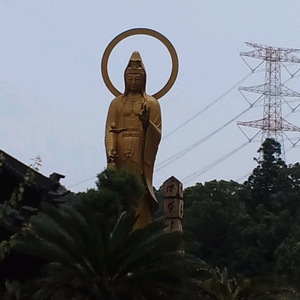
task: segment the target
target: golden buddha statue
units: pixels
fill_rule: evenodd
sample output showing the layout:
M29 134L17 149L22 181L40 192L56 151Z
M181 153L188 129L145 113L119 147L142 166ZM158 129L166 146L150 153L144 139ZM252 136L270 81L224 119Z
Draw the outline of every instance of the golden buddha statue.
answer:
M139 217L135 226L136 229L144 227L152 222L152 216L157 208L157 201L154 192L152 182L154 164L156 155L161 137L161 117L160 106L158 102L154 97L147 95L145 91L146 83L146 72L140 54L134 51L124 72L125 82L125 92L117 97L111 102L107 116L105 142L108 165L109 168L115 168L119 170L125 169L136 174L140 177L146 188L145 195L139 201L139 205L133 208Z

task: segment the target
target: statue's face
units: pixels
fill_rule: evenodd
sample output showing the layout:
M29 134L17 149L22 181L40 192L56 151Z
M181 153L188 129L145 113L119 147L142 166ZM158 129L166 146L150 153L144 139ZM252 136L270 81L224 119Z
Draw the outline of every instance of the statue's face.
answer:
M134 92L138 92L142 91L144 84L144 77L142 74L132 73L128 73L130 74L126 74L125 81L129 91Z

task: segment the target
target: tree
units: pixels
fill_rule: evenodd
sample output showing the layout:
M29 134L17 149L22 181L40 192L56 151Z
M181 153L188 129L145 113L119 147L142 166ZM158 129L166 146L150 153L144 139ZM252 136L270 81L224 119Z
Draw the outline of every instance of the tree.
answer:
M251 189L251 200L247 204L249 208L255 208L257 205L262 204L272 211L281 209L280 205L281 199L275 199L281 196L283 196L281 192L289 189L291 185L291 181L287 174L287 166L281 157L281 147L280 143L268 137L262 144L258 151L260 156L256 161L258 162L258 166L254 169L245 184Z
M185 230L190 232L192 242L191 253L201 258L211 265L221 268L227 267L231 276L243 276L249 278L255 276L272 276L276 269L278 275L290 273L289 269L296 273L300 270L297 259L287 258L292 254L298 253L298 245L299 235L295 233L299 231L300 199L300 168L299 164L287 166L280 156L280 143L268 138L259 149L260 156L257 160L258 165L244 184L239 184L232 181L211 181L203 184L199 183L192 187L186 189L184 193L185 202L184 225Z
M41 212L30 220L32 228L30 235L18 242L16 249L42 258L49 261L41 277L41 287L34 295L35 299L48 299L52 296L58 295L64 299L82 299L124 299L178 299L187 292L191 295L193 291L197 292L198 282L193 280L190 275L195 269L205 266L203 262L191 257L183 252L185 245L182 233L168 233L164 231L165 224L161 221L156 221L145 228L133 231L133 227L137 218L131 211L124 211L115 219L118 210L110 209L119 206L112 203L107 210L112 214L105 214L101 202L106 203L110 200L120 200L118 196L110 197L117 189L107 192L100 187L109 186L108 182L119 180L116 173L107 172L100 176L99 195L96 191L77 198L75 203L62 205L59 209L50 205L44 205Z
M239 229L249 221L244 205L239 201L239 194L243 186L233 181L228 182L224 181L213 181L203 184L198 183L193 187L187 188L184 193L185 204L184 221L184 228L191 233L192 239L191 253L201 258L211 265L221 268L232 265L231 258L233 254L233 249L238 246L236 237L239 235Z
M248 245L254 250L250 251L255 254L257 263L252 268L251 275L256 275L271 274L275 268L275 265L281 265L275 261L279 258L278 253L282 253L282 244L292 232L294 226L297 222L297 214L300 202L299 177L299 164L287 166L281 158L281 147L279 143L273 139L266 139L258 151L261 157L257 159L258 165L245 183L245 189L249 189L248 197L243 200L246 202L248 212L253 220L252 226L247 229L247 233L252 243ZM256 260L251 258L252 262Z

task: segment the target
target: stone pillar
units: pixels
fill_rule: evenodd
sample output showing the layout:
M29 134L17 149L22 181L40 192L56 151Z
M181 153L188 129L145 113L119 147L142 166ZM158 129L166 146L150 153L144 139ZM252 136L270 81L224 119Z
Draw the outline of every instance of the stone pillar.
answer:
M183 207L184 203L183 198L183 184L179 180L172 176L163 183L164 208L165 221L167 226L166 230L170 232L177 231L183 232L182 222L183 214Z

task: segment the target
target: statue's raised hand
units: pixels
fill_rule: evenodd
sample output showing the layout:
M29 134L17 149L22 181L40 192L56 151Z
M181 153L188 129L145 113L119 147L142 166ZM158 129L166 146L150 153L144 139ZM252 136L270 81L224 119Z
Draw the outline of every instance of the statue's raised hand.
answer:
M148 107L144 104L143 105L141 111L139 115L139 119L142 123L145 130L148 127L150 118L150 108Z

